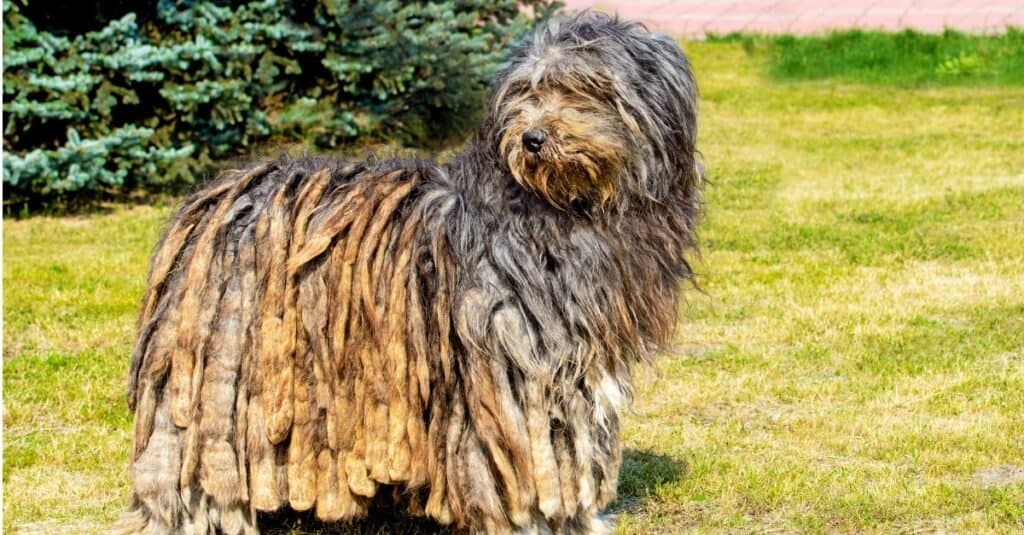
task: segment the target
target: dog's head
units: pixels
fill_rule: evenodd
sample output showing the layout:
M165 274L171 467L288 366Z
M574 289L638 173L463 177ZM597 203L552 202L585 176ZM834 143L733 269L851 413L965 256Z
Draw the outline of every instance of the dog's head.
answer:
M640 25L622 22L601 13L585 12L567 19L552 21L515 52L504 69L492 97L489 111L492 140L516 181L560 209L580 205L608 208L646 199L662 203L674 188L700 179L695 155L696 119L696 86L688 62L677 44L669 38L650 33Z

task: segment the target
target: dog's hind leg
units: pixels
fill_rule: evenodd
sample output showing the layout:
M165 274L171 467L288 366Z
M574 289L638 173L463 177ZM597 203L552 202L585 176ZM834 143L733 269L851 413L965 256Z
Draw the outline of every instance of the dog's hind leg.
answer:
M611 519L608 515L586 513L558 522L553 526L551 522L540 515L535 516L529 524L517 528L512 532L516 535L611 535L613 531ZM488 533L501 533L499 532L489 531Z
M567 528L562 533L570 534L593 535L609 535L613 532L611 519L608 515L598 514L586 514L577 517L571 521L566 522Z
M134 478L130 507L110 529L112 535L166 535L183 533L199 535L221 533L233 535L258 533L252 513L241 502L223 510L197 485L184 489L179 488L183 434L171 421L168 400L166 396L157 404L154 416L152 433L145 447L131 466Z
M168 396L164 397L155 408L152 433L145 447L131 466L134 482L130 507L110 530L114 534L164 534L178 531L185 509L179 489L181 439L179 431L170 420Z

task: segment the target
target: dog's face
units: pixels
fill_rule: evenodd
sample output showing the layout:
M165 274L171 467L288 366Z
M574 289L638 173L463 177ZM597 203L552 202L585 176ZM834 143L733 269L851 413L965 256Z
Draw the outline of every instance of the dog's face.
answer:
M503 98L502 115L503 125L498 147L516 181L543 197L556 207L563 208L580 201L590 204L607 205L616 197L617 178L630 156L631 137L618 111L611 108L608 96L609 88L602 88L599 79L571 79L555 75L536 83L526 81L510 86Z
M498 154L504 159L515 181L560 209L580 205L608 208L630 195L662 200L678 173L694 173L695 87L688 65L677 45L666 38L655 36L638 26L621 23L601 14L587 13L568 20L554 23L537 33L533 42L519 49L506 69L490 103Z

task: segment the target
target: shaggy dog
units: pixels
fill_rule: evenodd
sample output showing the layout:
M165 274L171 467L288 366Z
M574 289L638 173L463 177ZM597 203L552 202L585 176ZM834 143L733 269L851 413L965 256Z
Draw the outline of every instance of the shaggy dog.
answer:
M694 250L702 171L696 156L696 88L688 62L674 41L601 14L587 13L549 24L515 52L493 90L485 120L471 144L448 165L403 160L369 164L312 158L266 161L226 173L184 202L153 255L127 395L135 416L131 506L115 527L120 532L254 533L259 511L312 510L323 521L354 520L383 505L472 532L601 533L610 527L600 512L615 496L621 459L620 414L631 395L630 365L647 358L671 338L681 283L692 275L685 256Z

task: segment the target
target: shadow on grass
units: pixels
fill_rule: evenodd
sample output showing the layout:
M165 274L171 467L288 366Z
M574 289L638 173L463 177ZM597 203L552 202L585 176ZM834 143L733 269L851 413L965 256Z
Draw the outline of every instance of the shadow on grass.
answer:
M69 217L100 216L112 213L117 207L162 206L179 203L181 198L196 188L192 184L175 188L169 188L156 192L144 192L93 194L86 193L43 199L29 199L3 200L2 215L3 219L26 220L35 217Z
M340 522L328 523L317 520L313 511L298 513L291 510L260 515L258 521L262 533L269 535L388 535L449 534L458 532L424 518L411 516L405 512L406 505L396 505L388 498L391 493L387 488L379 488L377 496L371 504L368 518L353 522Z
M259 520L261 532L270 535L392 535L451 534L457 532L431 521L402 514L386 513L371 514L370 518L351 523L326 523L316 520L312 512L300 513L291 513L261 514Z
M646 450L626 449L624 453L618 488L618 498L607 508L607 512L617 514L641 510L648 499L659 487L679 481L689 473L688 467L684 461Z
M387 509L378 509L377 514L371 513L370 518L353 523L325 523L316 520L312 512L261 514L259 521L262 532L271 535L378 535L448 534L457 532L425 519L413 517ZM683 461L645 450L628 449L624 451L622 468L620 473L618 499L607 508L607 513L618 514L641 509L650 495L660 486L678 481L689 472Z

